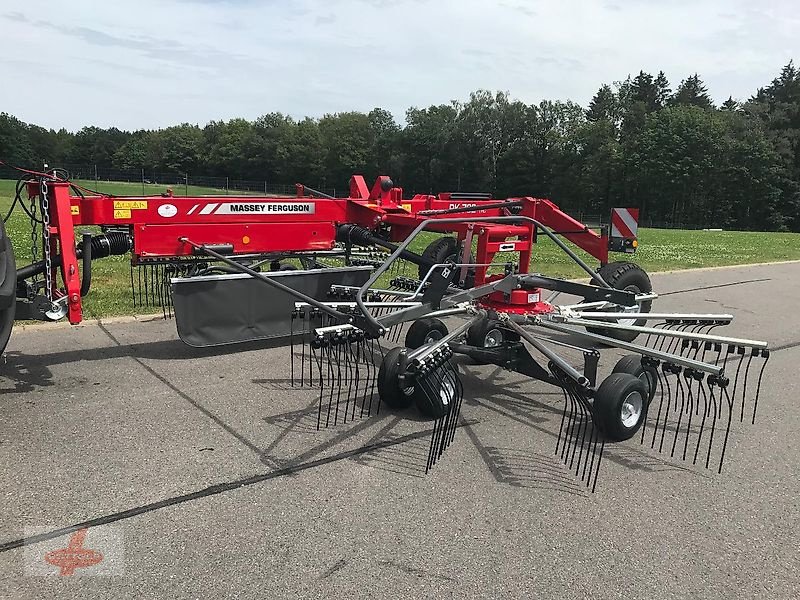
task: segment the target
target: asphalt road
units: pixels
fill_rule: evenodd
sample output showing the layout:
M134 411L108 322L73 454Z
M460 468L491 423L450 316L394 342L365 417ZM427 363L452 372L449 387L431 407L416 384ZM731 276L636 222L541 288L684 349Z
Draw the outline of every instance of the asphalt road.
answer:
M379 415L316 432L316 392L289 387L287 348L252 346L218 354L189 348L177 340L172 321L160 321L20 331L12 338L0 381L0 463L2 514L0 518L0 598L423 598L797 598L800 594L800 413L797 363L800 358L800 263L656 275L657 309L734 313L738 317L725 334L765 339L775 348L765 376L756 425L734 423L722 475L642 448L635 439L606 448L596 494L588 492L553 455L563 403L559 391L490 366L459 365L466 391L461 424L452 445L428 475L423 475L431 423L383 409ZM81 541L58 530L87 521L90 526L82 547L102 550L105 561L69 576L39 576L60 572L43 555ZM609 352L600 369L608 372L616 358ZM36 543L18 547L24 536Z

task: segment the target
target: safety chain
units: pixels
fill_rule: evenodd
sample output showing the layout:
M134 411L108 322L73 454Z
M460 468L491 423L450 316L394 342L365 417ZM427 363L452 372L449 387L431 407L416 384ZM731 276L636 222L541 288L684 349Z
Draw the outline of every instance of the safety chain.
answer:
M38 229L38 220L37 216L39 200L38 196L35 195L30 197L30 207L31 229L31 255L32 263L37 262L39 244L41 240L40 240L37 229ZM33 278L35 283L36 277Z
M45 261L45 279L46 297L51 303L53 302L52 275L52 266L50 236L50 221L49 208L48 189L46 181L42 179L40 187L42 207L43 239L43 245Z

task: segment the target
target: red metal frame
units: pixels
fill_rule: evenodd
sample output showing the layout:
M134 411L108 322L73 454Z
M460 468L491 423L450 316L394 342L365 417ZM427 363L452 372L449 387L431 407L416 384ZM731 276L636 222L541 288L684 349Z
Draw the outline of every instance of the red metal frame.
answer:
M50 182L51 229L51 251L62 255L62 276L69 309L68 318L71 323L79 323L82 318L78 264L75 248L75 226L94 225L129 227L134 240L133 260L190 256L193 248L179 239L185 237L199 244L232 244L234 254L253 254L328 250L335 246L336 225L350 223L376 231L389 229L392 241L404 240L424 219L437 218L421 212L472 208L463 215L494 217L509 214L501 208L474 209L483 205L498 204L499 200L462 200L450 194L418 195L404 200L402 188L394 187L388 177L380 176L370 190L361 175L351 177L349 198L323 199L306 196L303 186L298 185L297 197L217 196L175 197L170 195L117 197L100 195L73 196L68 182ZM518 251L520 272L529 273L533 245L536 241L535 228L530 224L472 223L431 224L430 230L457 234L460 240L477 237L476 263L488 264L498 252ZM529 197L507 199L522 203L521 215L533 218L575 244L604 264L608 261L608 237L604 230L599 234L563 212L549 200ZM474 281L479 285L486 280L486 267L477 267ZM29 183L29 195L39 194L39 183Z

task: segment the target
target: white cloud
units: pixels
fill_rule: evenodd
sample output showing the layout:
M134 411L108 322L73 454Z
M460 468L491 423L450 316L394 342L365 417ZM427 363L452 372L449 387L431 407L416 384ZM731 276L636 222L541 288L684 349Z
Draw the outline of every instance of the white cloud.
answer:
M680 79L698 71L716 99L745 98L770 81L798 49L800 7L790 0L754 4L740 0L610 0L606 2L499 0L301 0L291 3L280 0L143 0L130 4L75 0L67 3L30 0L0 10L0 108L30 122L74 129L89 123L130 129L244 116L251 119L275 109L298 117L382 106L401 118L406 108L463 99L477 88L502 89L527 102L556 97L586 104L600 84L617 80L643 69L654 73L663 68L675 88Z

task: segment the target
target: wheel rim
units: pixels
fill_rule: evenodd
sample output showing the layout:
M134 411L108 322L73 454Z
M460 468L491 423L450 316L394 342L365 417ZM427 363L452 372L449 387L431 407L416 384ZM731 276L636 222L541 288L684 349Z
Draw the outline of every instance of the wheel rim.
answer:
M483 348L494 348L499 346L504 342L502 330L497 329L492 329L485 335L484 339Z
M626 307L621 307L621 312L626 313L632 313L639 312L641 307L637 304L632 306ZM636 324L636 319L621 319L617 320L617 324L628 326L632 326ZM637 286L627 286L623 291L633 292L637 294L641 293Z
M443 406L448 407L451 403L455 395L455 384L450 377L445 377L442 381L441 386L439 390L439 395Z
M443 333L437 330L432 330L426 334L426 336L424 340L425 344L429 344L439 340L443 337Z
M644 402L640 393L635 391L628 394L622 402L620 417L623 426L629 429L635 426L638 422L641 416Z

